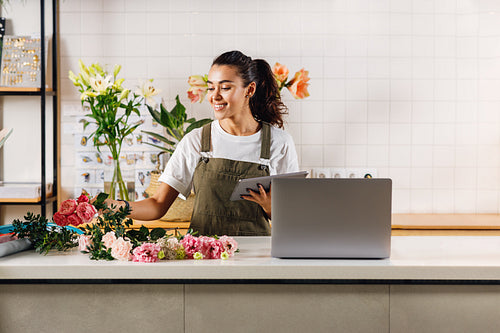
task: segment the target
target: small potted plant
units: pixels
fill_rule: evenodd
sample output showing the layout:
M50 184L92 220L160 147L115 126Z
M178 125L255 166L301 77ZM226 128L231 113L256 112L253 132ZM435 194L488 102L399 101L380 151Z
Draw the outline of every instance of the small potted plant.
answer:
M155 121L164 127L168 137L160 134L148 131L141 131L164 143L163 146L154 144L147 142L146 143L161 150L158 156L157 169L151 172L151 181L149 186L145 191L150 197L154 194L159 185L158 179L161 175L160 164L160 156L166 153L169 157L174 151L179 141L187 134L193 130L213 121L208 118L197 120L194 118L187 118L186 109L179 99L179 94L176 97L176 103L172 110L168 111L163 104L160 104L159 111L152 107L147 105L148 110ZM177 199L166 214L162 219L170 221L189 221L192 213L192 205L194 200L194 196L192 193L187 200Z

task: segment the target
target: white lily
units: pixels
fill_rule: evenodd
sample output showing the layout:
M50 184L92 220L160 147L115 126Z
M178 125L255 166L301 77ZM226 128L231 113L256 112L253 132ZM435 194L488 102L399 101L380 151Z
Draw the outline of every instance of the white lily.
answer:
M81 95L80 97L82 101L84 100L88 97L95 97L98 95L94 92L88 91L84 91Z
M121 65L116 64L114 67L113 74L115 78L116 78L116 77L120 71L121 69Z
M105 93L107 89L113 85L113 82L111 82L112 78L111 74L103 78L101 75L97 74L95 78L94 77L90 77L90 85L94 91L99 92L97 93L101 94Z
M122 100L127 98L130 92L130 90L128 89L124 89L119 96L119 99L117 99L121 102Z
M160 90L155 88L152 83L154 81L152 80L153 79L142 82L141 80L141 83L135 93L140 96L141 96L146 99L147 103L153 105L151 106L156 106L156 102L150 97L152 97L159 94Z
M69 78L73 83L76 86L81 86L81 83L78 82L78 76L76 76L70 69L69 74Z

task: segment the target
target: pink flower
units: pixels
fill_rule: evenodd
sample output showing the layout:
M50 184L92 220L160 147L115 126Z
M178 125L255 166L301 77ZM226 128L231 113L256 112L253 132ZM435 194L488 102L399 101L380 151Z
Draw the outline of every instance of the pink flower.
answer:
M61 212L56 212L53 216L54 223L58 225L59 226L66 226L69 224L67 216L60 213Z
M136 262L143 262L147 263L156 262L159 260L158 257L158 253L161 249L159 245L154 243L143 243L141 246L137 247L133 250L133 261Z
M87 223L91 222L97 212L96 208L92 205L88 203L84 202L81 202L76 208L76 212L77 214L83 222L83 223Z
M224 249L228 254L229 256L233 256L238 247L238 243L231 237L225 235L221 237L220 236L219 240L223 245Z
M187 94L188 92L188 97L191 101L191 103L202 102L207 92L208 87L206 78L200 75L193 75L188 78L188 82L191 87L188 89Z
M62 202L59 209L59 213L64 215L68 215L72 214L75 210L77 206L77 202L76 201L72 199L69 199Z
M199 242L197 237L192 236L191 234L188 234L184 236L184 237L180 242L183 247L188 258L192 260L194 253L198 251Z
M302 99L309 96L309 94L307 90L309 83L307 83L310 79L308 76L308 72L303 69L299 70L301 71L296 72L294 78L286 85L291 94L297 99Z
M109 231L111 232L107 232L102 238L102 241L105 247L108 249L113 247L113 245L117 239L114 231Z
M90 200L88 196L84 194L81 194L77 200L77 202L78 204L84 202L88 203Z
M218 240L214 238L205 236L200 236L199 241L201 245L200 246L199 245L200 251L203 255L203 258L210 259L220 259L221 257L221 253L225 250L223 244Z
M68 224L70 224L74 226L77 226L83 223L83 222L80 218L76 213L70 214L72 215L67 216L67 220Z
M204 86L207 84L203 76L199 75L191 75L188 79L188 84L192 86Z
M191 103L195 103L199 101L201 103L206 95L207 89L206 87L194 86L193 86L189 88L187 92L188 94L188 98L190 99Z
M85 235L81 234L78 238L78 245L79 251L89 252L88 247L90 247L92 244L92 240L91 235Z
M111 254L115 259L123 261L129 261L132 257L133 256L129 253L132 249L132 244L130 241L126 240L122 237L119 237L119 238L115 240L111 248Z

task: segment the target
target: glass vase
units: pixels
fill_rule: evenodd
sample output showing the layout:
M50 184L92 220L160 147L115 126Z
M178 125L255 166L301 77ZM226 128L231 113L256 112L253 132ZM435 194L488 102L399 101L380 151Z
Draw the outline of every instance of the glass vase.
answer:
M122 173L120 166L120 161L117 159L113 159L113 173L110 184L109 193L111 199L120 199L128 201L130 200L129 196L129 192L127 187L127 183L124 181Z

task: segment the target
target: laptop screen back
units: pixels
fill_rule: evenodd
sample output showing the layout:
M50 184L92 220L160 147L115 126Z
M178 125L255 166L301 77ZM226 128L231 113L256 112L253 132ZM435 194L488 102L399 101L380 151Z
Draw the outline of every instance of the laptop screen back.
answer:
M272 185L272 256L283 258L386 258L390 256L391 231L391 205L392 183L390 179L341 179L326 178L322 179L274 179Z

